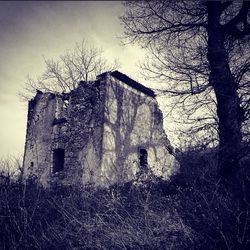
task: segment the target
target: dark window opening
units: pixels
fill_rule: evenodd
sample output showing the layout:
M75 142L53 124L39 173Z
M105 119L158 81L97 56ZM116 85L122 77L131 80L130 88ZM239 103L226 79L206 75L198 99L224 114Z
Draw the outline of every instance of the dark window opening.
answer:
M61 124L67 122L67 119L63 117L64 118L55 118L52 124L52 126L59 124Z
M147 159L148 157L147 150L142 148L141 150L140 148L139 155L139 161L140 167L146 168L148 164L148 159Z
M34 166L34 162L33 161L31 162L30 163L29 169L32 170Z
M64 168L64 160L65 154L64 149L56 149L54 150L53 151L53 173L55 173L63 170Z

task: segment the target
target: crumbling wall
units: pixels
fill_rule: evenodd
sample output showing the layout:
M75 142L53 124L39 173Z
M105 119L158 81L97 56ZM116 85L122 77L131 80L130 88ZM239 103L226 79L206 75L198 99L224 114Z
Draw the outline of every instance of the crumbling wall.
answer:
M156 175L161 176L167 179L174 170L176 162L174 157L171 153L171 146L163 128L163 121L162 114L155 99L131 87L107 74L107 89L105 107L105 115L102 164L101 170L102 174L103 182L109 185L114 183L127 181L132 179L142 171L139 165L139 152L140 148L146 149L148 156L148 168L152 170Z
M49 93L44 94L40 92L38 92L35 97L35 98L29 101L29 106L27 127L24 160L24 177L32 176L36 176L40 180L42 184L46 184L48 179L50 175L51 153L52 140L53 129L52 125L56 110L56 95Z
M104 95L105 87L98 81L86 85L87 83L82 83L71 95L71 121L70 123L72 132L70 138L69 145L74 149L73 153L72 161L70 165L75 166L80 166L78 176L82 177L80 182L84 185L90 185L98 183L99 179L99 173L102 150L102 144L104 109Z
M57 95L50 93L43 93L39 92L34 99L30 101L29 106L25 151L24 159L25 175L27 177L32 175L38 178L41 183L45 186L59 182L64 185L75 185L90 184L98 181L98 168L100 164L102 140L103 120L104 110L103 112L104 103L102 99L104 95L100 84L97 80L96 82L81 82L78 88L67 94ZM64 149L64 167L63 171L53 172L53 151L58 149Z
M157 175L168 178L174 169L175 159L171 153L171 146L163 129L163 123L162 114L155 99L142 91L138 90L119 80L110 74L103 74L95 82L81 82L76 89L67 94L58 94L38 92L34 99L29 102L29 108L26 140L24 160L25 176L35 175L44 186L59 182L64 185L85 185L106 186L116 183L129 181L145 170L139 162L139 152L142 148L147 154L147 161L146 168L151 170ZM53 152L63 152L63 169L55 169Z

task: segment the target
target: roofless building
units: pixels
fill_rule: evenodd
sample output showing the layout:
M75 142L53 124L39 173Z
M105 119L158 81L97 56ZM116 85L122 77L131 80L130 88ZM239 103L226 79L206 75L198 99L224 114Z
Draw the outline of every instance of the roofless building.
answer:
M38 91L35 97L29 103L27 128L24 161L24 172L25 176L35 175L44 186L48 186L53 182L60 182L65 185L89 185L105 187L115 183L121 183L134 179L138 174L146 169L150 169L157 175L168 178L174 169L175 159L172 153L172 148L163 128L163 118L152 90L144 86L118 71L104 73L98 76L96 80L91 82L80 82L76 89L66 94L44 93Z

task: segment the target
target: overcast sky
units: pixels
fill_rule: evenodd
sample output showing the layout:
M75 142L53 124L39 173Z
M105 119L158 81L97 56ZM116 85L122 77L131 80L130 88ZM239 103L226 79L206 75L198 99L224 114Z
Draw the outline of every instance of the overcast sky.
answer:
M41 2L33 1L12 1L8 2L0 2L0 53L1 57L0 64L0 116L1 120L0 139L0 158L8 154L13 155L22 154L24 149L27 110L26 109L26 104L21 102L17 94L23 87L27 75L34 77L41 74L45 68L43 57L50 58L55 58L64 53L66 49L73 48L75 43L80 41L86 39L98 47L102 47L108 60L118 59L121 64L119 70L137 80L141 81L136 65L140 59L143 59L144 53L138 47L130 45L124 47L119 38L122 34L122 27L120 23L119 17L124 11L122 4L118 1L99 1L55 2L45 1Z

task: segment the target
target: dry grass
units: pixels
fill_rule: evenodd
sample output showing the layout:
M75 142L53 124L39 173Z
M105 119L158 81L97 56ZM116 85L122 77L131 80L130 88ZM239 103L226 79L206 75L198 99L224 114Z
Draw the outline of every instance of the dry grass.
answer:
M213 152L206 153L188 150L190 151L180 154L181 171L169 184L156 179L141 186L135 186L131 183L121 186L115 186L105 190L57 187L45 190L34 182L30 180L24 185L17 181L11 181L11 176L2 174L0 192L0 214L1 232L0 237L1 249L249 249L250 231L249 203L247 203L247 195L244 203L234 199L234 197L216 181L216 166ZM247 178L245 178L245 191L249 193Z

